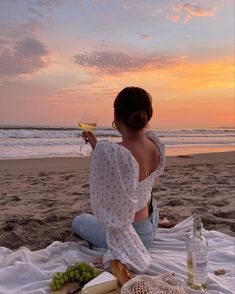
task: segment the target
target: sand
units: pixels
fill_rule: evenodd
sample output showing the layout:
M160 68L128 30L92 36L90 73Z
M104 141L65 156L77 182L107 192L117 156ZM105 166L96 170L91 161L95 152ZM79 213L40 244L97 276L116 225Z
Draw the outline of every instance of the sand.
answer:
M50 158L44 159L0 160L0 246L16 249L22 246L26 246L32 250L36 250L44 248L56 240L63 241L75 241L79 239L72 234L71 225L72 218L80 213L91 212L89 200L89 168L90 162L89 158ZM154 189L154 194L157 199L160 215L162 217L166 216L175 224L190 216L195 211L201 212L204 227L209 230L217 230L235 237L235 183L234 178L235 152L216 153L198 154L176 157L167 157L167 163L164 175L157 180Z

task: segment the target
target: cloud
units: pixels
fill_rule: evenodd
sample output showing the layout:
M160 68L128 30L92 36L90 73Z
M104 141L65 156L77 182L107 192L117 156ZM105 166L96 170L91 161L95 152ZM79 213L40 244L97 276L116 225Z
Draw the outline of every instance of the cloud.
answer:
M185 23L187 22L194 17L212 17L216 15L216 7L207 8L203 8L200 4L192 2L187 2L183 3L177 3L173 4L171 8L173 12L173 15L168 16L168 19L174 22L181 20Z
M39 29L40 29L45 25L47 25L49 21L51 22L53 18L53 12L58 8L64 5L66 1L62 0L35 0L27 2L25 9L25 17L31 28L33 32Z
M15 43L21 36L22 40L25 37L33 37L37 40L36 36L38 32L43 32L43 30L51 19L44 17L43 13L36 13L36 8L35 10L32 1L5 1L3 6L0 0L0 38L4 39L8 43ZM2 48L10 47L6 43Z
M61 0L34 0L30 2L28 2L27 9L30 12L38 16L43 16L43 13L46 11L52 12L59 7L65 5L66 1L67 2L69 1ZM82 0L73 0L74 3L80 7L82 6Z
M53 9L58 7L62 5L64 5L64 0L39 0L36 2L36 6L39 8L45 9L51 11L53 11Z
M114 52L104 51L100 52L98 51L94 51L90 54L86 52L82 54L78 54L74 56L74 62L80 66L89 68L97 70L100 73L111 74L120 73L124 72L137 71L141 69L161 69L166 68L170 66L175 65L181 62L181 58L169 56L162 56L157 54L153 55L146 56L140 55L130 55L120 52Z
M169 18L168 19L172 21L172 22L176 22L180 20L180 16L178 15L171 15L167 17Z
M152 36L148 34L140 34L140 38L143 40L147 40L152 39Z
M0 53L0 76L6 77L9 76L16 76L20 75L33 73L47 66L50 52L41 42L31 37L27 37L15 43L12 49L8 48L3 49Z

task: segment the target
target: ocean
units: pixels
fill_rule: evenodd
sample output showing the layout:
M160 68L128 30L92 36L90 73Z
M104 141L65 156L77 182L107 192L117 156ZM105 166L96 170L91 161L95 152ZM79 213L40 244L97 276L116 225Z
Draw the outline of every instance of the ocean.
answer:
M31 127L19 126L15 127L9 126L0 127L0 159L46 158L49 157L76 157L89 156L91 152L91 148L89 144L82 144L83 141L81 134L81 130L75 128L63 127ZM218 152L235 150L235 128L219 128L217 129L195 129L167 130L159 129L155 130L166 147L166 155L183 155L197 153ZM95 133L99 140L106 139L116 142L122 140L119 134L116 130L109 128L96 128ZM81 143L83 148L80 149Z

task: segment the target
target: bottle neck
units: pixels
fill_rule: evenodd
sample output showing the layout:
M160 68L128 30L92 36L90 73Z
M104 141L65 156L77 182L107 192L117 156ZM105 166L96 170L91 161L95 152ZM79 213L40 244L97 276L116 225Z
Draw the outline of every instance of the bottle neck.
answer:
M193 235L196 237L201 237L202 233L202 228L201 217L199 216L194 216L193 227Z

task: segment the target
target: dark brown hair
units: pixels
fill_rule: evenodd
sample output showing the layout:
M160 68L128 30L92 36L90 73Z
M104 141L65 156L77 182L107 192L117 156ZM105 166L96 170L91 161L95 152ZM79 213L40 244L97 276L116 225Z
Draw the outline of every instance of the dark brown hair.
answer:
M151 96L148 92L141 88L137 87L126 87L118 94L114 102L114 108L116 119L121 121L128 127L133 130L139 130L147 126L148 123L151 118L153 113L152 104L152 100Z

